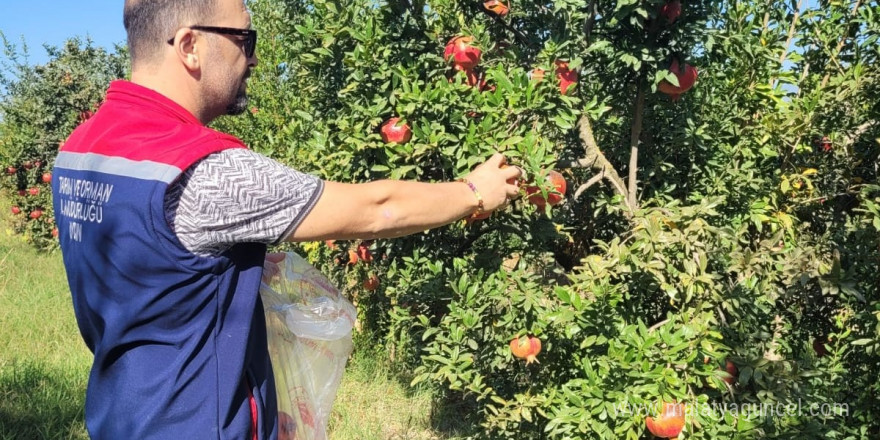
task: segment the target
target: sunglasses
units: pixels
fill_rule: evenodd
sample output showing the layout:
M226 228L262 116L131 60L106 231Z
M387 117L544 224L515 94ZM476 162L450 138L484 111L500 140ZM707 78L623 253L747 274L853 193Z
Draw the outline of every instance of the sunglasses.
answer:
M244 29L194 25L196 26L189 26L190 29L213 33L225 35L244 37L244 49L246 57L251 58L255 52L257 41L257 31L252 29ZM174 39L173 37L166 42L173 45Z

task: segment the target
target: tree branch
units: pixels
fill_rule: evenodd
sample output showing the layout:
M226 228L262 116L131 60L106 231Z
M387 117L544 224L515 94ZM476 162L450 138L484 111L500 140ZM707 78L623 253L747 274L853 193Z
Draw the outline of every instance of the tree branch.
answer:
M576 191L574 195L575 199L579 198L581 194L595 184L599 182L604 178L604 174L597 174L594 176L585 183L580 186Z
M637 200L636 195L638 186L637 183L638 161L639 140L642 128L643 122L644 105L646 97L645 89L646 89L642 76L640 76L638 82L638 92L634 109L634 117L631 129L631 138L630 143L631 151L629 165L628 188L627 195L628 205L633 210L637 205Z

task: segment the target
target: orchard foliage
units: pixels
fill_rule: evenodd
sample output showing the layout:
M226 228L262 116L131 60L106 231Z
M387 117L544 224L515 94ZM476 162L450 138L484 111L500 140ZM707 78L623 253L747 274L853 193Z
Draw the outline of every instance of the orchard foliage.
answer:
M90 40L70 39L61 48L46 47L50 61L43 65L28 64L26 47L21 51L1 34L4 47L3 65L0 71L0 89L2 96L0 103L0 161L3 171L0 175L0 189L13 206L1 208L11 210L14 215L13 230L39 249L56 249L57 243L51 199L51 176L54 160L60 145L77 125L89 118L98 107L111 80L121 78L126 74L127 60L124 49L112 54L101 48L93 47Z
M677 17L662 0L513 2L502 16L495 1L262 1L250 2L262 35L259 66L250 86L254 110L248 118L223 120L218 125L240 134L258 149L328 179L357 182L383 178L446 181L458 178L498 149L540 183L552 168L564 175L568 185L563 204L539 209L525 198L483 220L459 223L403 239L304 245L306 252L344 285L361 310L364 335L385 345L391 359L410 380L436 388L439 401L477 438L650 438L644 416L660 416L661 402L683 402L688 411L682 435L688 438L865 438L878 435L878 317L880 313L880 193L878 189L878 5L868 2L829 2L809 9L805 2L682 1ZM444 53L455 37L470 37L480 52L479 64ZM384 142L380 129L390 118L399 118L413 130L408 142ZM510 350L512 340L541 339L541 353L528 364ZM782 414L719 410L745 404L774 405ZM361 244L376 256L370 264L347 255ZM802 412L785 413L786 405L800 403ZM379 288L363 282L381 273Z

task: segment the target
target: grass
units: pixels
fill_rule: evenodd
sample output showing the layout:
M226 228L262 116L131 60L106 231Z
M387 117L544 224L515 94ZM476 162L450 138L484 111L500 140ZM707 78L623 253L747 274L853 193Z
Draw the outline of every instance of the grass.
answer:
M91 355L80 337L75 320L60 253L39 254L7 229L10 218L5 209L0 212L0 440L88 439L84 424L84 402ZM336 440L430 440L453 438L432 429L432 401L428 393L411 389L392 376L381 357L357 349L350 361L336 400L330 422L330 438ZM9 206L1 199L0 206Z
M38 254L8 229L9 217L5 215L0 220L0 273L0 439L84 439L88 437L83 424L83 404L91 355L80 338L75 322L60 254ZM5 208L9 203L0 203Z

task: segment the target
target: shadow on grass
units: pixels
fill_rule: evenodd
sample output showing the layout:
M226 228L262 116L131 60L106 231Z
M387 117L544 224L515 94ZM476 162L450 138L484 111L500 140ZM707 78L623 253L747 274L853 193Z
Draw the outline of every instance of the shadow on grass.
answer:
M469 438L476 435L482 431L479 425L480 420L476 417L479 409L473 402L463 401L458 401L448 398L441 398L433 402L430 417L431 428L437 433L443 436L442 438L454 439Z
M32 362L14 362L0 366L0 439L8 440L17 439L27 440L48 439L84 439L88 438L84 425L84 399L86 379Z

